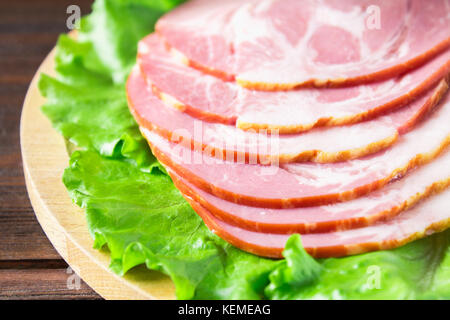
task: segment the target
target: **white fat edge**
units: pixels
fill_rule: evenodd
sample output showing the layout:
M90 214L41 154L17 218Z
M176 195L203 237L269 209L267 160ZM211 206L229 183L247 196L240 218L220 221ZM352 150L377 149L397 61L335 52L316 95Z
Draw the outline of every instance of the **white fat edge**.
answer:
M189 65L189 60L184 54L172 47L171 47L169 51L172 58L172 61L176 63L176 64Z
M379 98L379 91L386 93L393 89L398 82L392 81L387 81L375 90L362 86L359 87L360 92L357 96L341 101L327 103L323 103L316 101L321 91L307 89L295 91L282 92L276 96L276 100L269 100L266 107L256 103L246 104L245 108L241 107L239 110L239 118L240 122L290 126L288 125L295 125L310 124L321 118L331 117L338 118L359 114L361 112L360 105L365 102L371 102L375 98ZM316 108L320 108L327 110L321 110L319 118ZM263 98L261 103L266 103ZM299 112L302 116L299 120Z
M234 142L236 147L241 147L243 148L251 146L258 146L258 136L256 133L241 131L232 126L220 124L214 124L211 129L207 129L208 132L205 131L205 139L209 140L213 143L215 147L221 147L228 141ZM224 136L226 139L224 140Z
M140 73L140 69L138 65L136 63L132 68L131 73Z
M206 102L207 100L209 105L211 102L214 103L214 98L211 94L212 90L210 90L218 81L216 77L207 74L203 74L197 70L186 67L188 63L188 59L183 54L176 50L173 49L171 50L172 56L170 63L162 65L164 69L171 73L175 73L179 74L186 73L190 78L191 83L202 90L198 90L206 95ZM237 90L238 86L236 84L227 82L223 84L229 88L233 90ZM194 90L192 94L194 94L198 91Z
M335 234L341 242L356 237L365 237L369 234L373 234L371 241L382 241L391 239L402 240L407 238L413 234L422 232L434 223L443 222L450 220L450 212L448 209L448 205L450 198L450 189L427 199L410 209L403 212L390 220L372 226L344 231L336 232Z
M141 55L142 54L146 55L150 53L151 51L149 47L146 42L142 41L139 41L138 46L138 51Z
M435 167L434 165L435 171L434 169L435 173L438 171L441 172L441 170L436 170L439 166L439 162L443 163L447 163L449 156L449 154L447 154L446 157L444 157L440 159L436 160L437 161ZM425 172L424 173L426 177L427 176L426 173L427 170L425 169L421 171ZM417 177L418 172L417 171L416 175L412 175L411 177ZM414 185L414 183L412 183L408 185ZM146 129L143 130L146 131ZM429 168L431 168L430 166ZM428 171L430 171L429 169Z
M336 216L347 210L358 208L359 212L351 216L356 217L360 216L362 217L367 216L368 212L379 205L380 201L387 202L392 202L393 206L397 206L405 201L411 201L413 197L420 193L424 193L433 183L447 182L450 178L450 149L445 154L439 157L430 163L418 169L399 180L387 185L387 186L368 195L354 200L327 206L326 209L330 214L330 216Z
M242 152L247 152L253 155L260 154L264 151L266 155L278 155L279 153L272 149L273 143L278 142L271 139L277 139L262 131L257 130L251 131L243 131L233 126L218 124L213 124L215 125L204 131L204 142L209 144L215 148L231 150ZM285 150L288 151L289 147Z
M446 119L450 118L444 114L449 114L450 104L441 110L447 111L445 112L437 113L414 130L399 138L399 140L393 147L388 149L381 155L368 160L362 159L351 160L351 166L348 170L336 169L333 165L329 166L324 166L316 165L317 167L306 166L302 164L286 164L282 166L291 172L296 173L299 183L303 183L309 181L321 182L323 186L332 184L345 185L345 181L352 182L348 180L348 172L352 172L356 174L355 170L359 170L362 175L368 172L379 172L383 174L389 174L397 169L402 167L419 153L424 154L435 151L441 144L444 139L448 136L449 132ZM367 138L361 139L361 132L363 132L374 141L380 140L383 136L374 136L374 132L379 135L384 124L380 124L380 131L370 126L364 131L358 130L358 125L354 126L349 126L345 133L345 139L338 139L346 142L349 146L356 145L356 146L367 145ZM236 135L235 128L230 128L219 124L216 128L214 137L233 136L242 137L238 140L238 145L246 150L250 150L259 144L258 135L250 133L241 133ZM287 145L282 148L281 153L285 150L295 153L298 149L298 140L292 139L292 145ZM339 132L339 127L327 130L331 136L336 136L335 132ZM219 142L216 146L222 146L224 141L219 138ZM256 140L247 140L248 135L252 135ZM306 145L301 144L301 150L308 150ZM387 116L385 121L391 121ZM318 168L320 166L320 170L311 171Z
M410 91L413 87L411 84L411 79L412 77L409 73L400 79L396 78L389 79L378 83L378 87L374 88L370 85L363 85L359 86L360 91L360 95L352 99L347 100L349 101L353 100L359 104L364 103L371 103L371 101L375 100L380 98L380 93L385 96L390 95L392 91L401 92L405 94L403 91L406 87ZM342 104L348 103L347 101L343 101ZM361 98L365 98L362 101ZM373 107L378 107L374 105Z
M317 112L313 107L317 106L316 97L319 93L315 90L306 89L286 92L275 92L268 95L262 94L259 102L250 97L250 103L247 102L245 93L240 96L241 101L246 102L245 106L241 105L238 121L249 123L270 124L283 125L308 124L315 120ZM301 115L301 119L299 119L299 112ZM248 94L253 94L250 90Z
M287 170L292 173L300 186L311 185L316 188L329 187L329 192L338 191L344 189L346 185L352 183L368 173L363 168L353 167L346 170L337 170L330 167L314 168L314 171L310 169L297 167L287 166L282 166L282 168Z
M416 150L420 150L421 154L434 151L449 134L449 129L446 119L450 118L450 104L448 103L440 110L418 128L404 135L394 148L387 150L382 156L373 158L373 160L351 160L351 171L357 169L361 171L369 170L372 172L379 169L390 172L405 165L410 159L417 155ZM336 170L341 171L331 166L315 165L321 170L314 170L316 175L310 170L311 166L307 167L303 164L292 164L283 166L291 172L301 174L307 174L306 181L311 180L321 180L328 185L330 184L330 176L338 176L337 181L340 186L344 180L339 177L343 175L348 178L345 174L338 172L336 175ZM232 133L227 126L219 125L226 131L221 133ZM299 176L299 181L305 181L305 176Z
M348 166L345 171L341 168L337 168L332 165L314 165L314 166L302 164L286 164L281 166L285 169L296 174L296 177L300 184L313 181L315 186L320 187L337 184L337 189L346 185L345 180L350 184L354 179L349 180L349 176L355 178L360 174L364 175L368 172L379 172L381 175L386 174L390 174L396 170L405 166L408 162L419 154L427 154L435 151L450 134L450 129L448 126L448 119L450 119L450 103L446 103L442 108L426 121L413 130L400 137L398 142L393 147L386 150L382 155L367 159L361 159L351 160L347 162ZM348 137L357 137L361 135L357 132L353 133L349 133ZM354 175L348 175L351 171Z
M351 217L367 216L368 212L379 205L379 201L392 202L392 206L398 205L409 199L419 193L424 192L426 188L435 182L444 181L444 177L450 179L450 167L446 165L450 160L450 152L447 152L444 156L437 159L433 163L422 168L410 175L399 181L389 185L385 188L371 195L346 202L326 206L326 210L330 213L330 217L338 218L340 214L344 213L348 210L358 209L360 211ZM257 209L256 213L262 216L266 215L266 211L262 209ZM228 176L223 178L227 180ZM289 211L296 211L294 209Z
M355 149L367 146L369 144L377 142L391 137L396 134L396 130L392 125L388 125L384 122L380 120L376 120L371 122L364 122L353 125L345 126L336 126L313 129L304 133L297 135L293 138L287 141L289 149L294 150L318 150L329 153Z
M160 94L161 100L166 106L174 108L180 111L180 112L184 112L186 109L186 105L182 103L177 99L171 95L161 92Z
M321 110L320 118L332 117L338 118L355 115L361 113L360 108L361 104L372 103L380 98L380 93L384 95L391 94L392 90L401 91L411 85L411 75L408 74L400 79L392 79L384 81L375 88L363 85L358 86L359 92L357 96L341 101L326 103L320 103L317 100L321 90L310 90L308 89L278 93L276 97L278 99L272 103L267 103L267 107L263 108L259 105L253 104L249 104L239 109L239 121L249 123L276 125L283 125L287 126L294 125L310 124L318 119L315 108L320 107L327 110ZM379 107L374 104L372 108ZM302 116L299 120L299 112ZM260 100L264 103L264 99Z

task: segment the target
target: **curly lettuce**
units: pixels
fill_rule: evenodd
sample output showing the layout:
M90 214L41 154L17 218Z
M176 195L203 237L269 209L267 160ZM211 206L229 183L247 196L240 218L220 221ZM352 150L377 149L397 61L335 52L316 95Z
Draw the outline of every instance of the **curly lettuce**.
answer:
M171 277L175 284L177 298L185 299L450 299L450 232L444 232L393 250L376 252L336 259L315 260L304 251L299 235L293 235L286 244L283 260L267 259L243 252L227 243L208 230L204 224L181 195L151 152L128 109L124 83L135 61L137 41L151 32L158 17L183 1L175 0L96 0L92 13L82 19L76 40L62 34L58 41L55 61L57 77L41 75L39 88L47 100L42 109L54 126L76 149L71 155L69 167L64 172L63 181L73 201L85 210L89 229L97 249L107 247L111 255L111 269L121 276L137 265L145 264L148 269L159 271Z

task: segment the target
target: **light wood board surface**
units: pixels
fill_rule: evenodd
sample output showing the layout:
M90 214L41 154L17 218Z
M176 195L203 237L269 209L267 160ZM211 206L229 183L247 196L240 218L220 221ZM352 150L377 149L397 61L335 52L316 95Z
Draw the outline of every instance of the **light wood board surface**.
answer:
M66 150L64 139L52 127L50 122L39 109L46 100L40 95L37 85L40 72L54 75L54 49L45 60L37 72L30 86L24 103L21 120L20 137L24 171L28 193L34 210L38 220L51 242L58 252L79 276L104 298L109 299L175 299L173 282L167 277L160 273L147 270L144 266L138 267L130 271L123 277L118 276L108 269L110 257L108 252L98 251L92 248L93 242L88 230L84 212L72 202L62 182L63 171L68 165L69 159Z

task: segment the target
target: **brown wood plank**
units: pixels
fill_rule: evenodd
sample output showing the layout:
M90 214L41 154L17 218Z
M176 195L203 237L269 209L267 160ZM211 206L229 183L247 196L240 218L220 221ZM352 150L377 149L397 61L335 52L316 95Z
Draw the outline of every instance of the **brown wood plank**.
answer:
M51 126L49 122L39 109L44 100L39 93L37 86L37 81L33 81L26 98L22 115L21 138L25 174L30 198L40 221L48 236L67 262L74 268L79 271L88 284L104 297L110 299L175 299L174 283L168 277L156 272L152 272L144 267L131 270L123 277L119 277L109 268L110 262L110 255L105 251L101 251L93 249L93 240L88 231L86 219L81 209L73 205L61 180L61 175L68 162L68 157L63 139ZM54 67L52 55L44 63L39 72L52 72Z
M41 259L61 259L44 234L35 217L28 198L24 181L19 138L19 128L21 109L24 97L29 84L37 68L54 45L59 34L67 31L65 20L67 18L66 9L70 4L76 4L80 6L82 13L87 14L90 10L91 0L79 0L75 2L68 0L44 0L38 1L17 0L13 1L0 1L0 43L7 44L0 46L0 106L0 261Z
M99 296L82 281L75 280L76 275L70 273L65 269L55 269L51 270L41 269L29 269L25 270L21 269L0 270L0 299L99 299Z
M0 68L1 72L0 77L0 299L71 299L76 298L87 299L98 298L97 294L82 281L79 290L67 288L66 282L69 275L66 272L67 265L56 252L39 225L30 204L26 190L20 151L19 126L23 100L30 82L39 65L54 45L59 34L67 31L65 23L67 6L71 4L79 5L83 14L88 14L92 0L42 0L38 1L16 0L14 1L0 1Z
M69 267L66 262L58 257L58 259L38 259L22 260L0 260L0 270L11 269L61 269Z
M0 260L19 260L42 259L60 259L59 255L53 247L45 235L37 221L33 211L28 208L22 209L27 211L22 212L16 208L3 208L0 217ZM4 194L0 185L0 194Z

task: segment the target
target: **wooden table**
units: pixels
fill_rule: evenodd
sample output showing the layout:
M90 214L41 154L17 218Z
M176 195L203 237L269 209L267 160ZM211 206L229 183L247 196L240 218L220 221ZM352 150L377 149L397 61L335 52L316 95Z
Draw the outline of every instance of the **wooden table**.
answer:
M29 84L37 68L56 42L58 34L68 31L66 27L66 8L73 3L80 6L82 14L89 13L92 0L21 0L9 1L1 0L0 5L0 299L100 299L98 295L82 281L79 287L67 285L73 275L46 237L36 219L28 198L23 175L19 136L19 126L22 103Z

